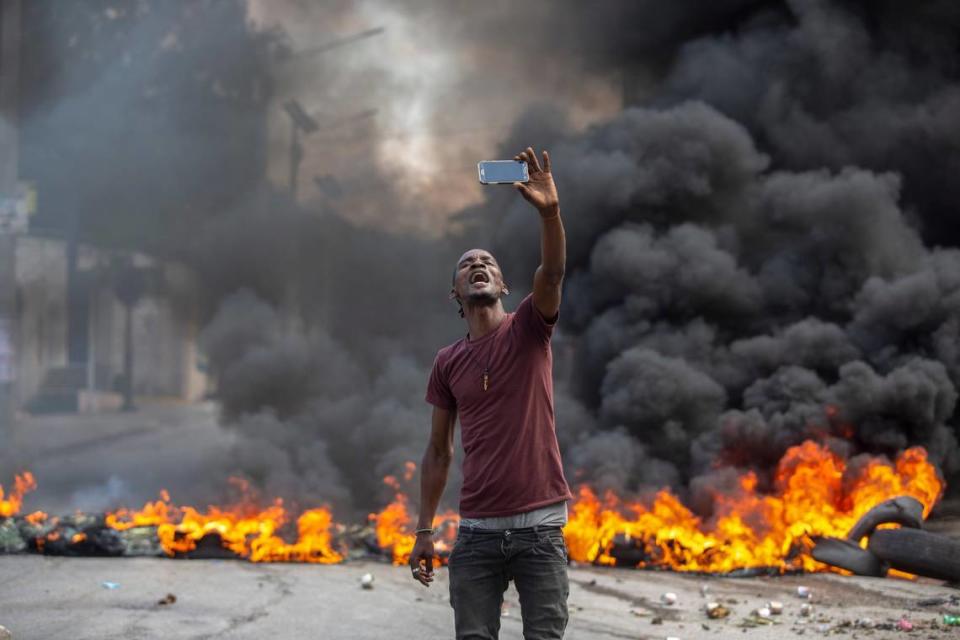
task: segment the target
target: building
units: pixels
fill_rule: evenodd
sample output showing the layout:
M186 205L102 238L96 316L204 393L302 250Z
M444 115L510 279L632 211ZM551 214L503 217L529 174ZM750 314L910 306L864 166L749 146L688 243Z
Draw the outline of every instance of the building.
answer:
M196 291L191 274L181 265L160 262L140 253L113 252L82 245L78 246L76 283L72 306L68 309L68 246L63 240L27 235L16 236L15 259L15 332L13 336L14 402L19 409L36 412L112 410L121 407L127 383L128 367L132 370L132 395L196 401L206 394L206 377L196 343L197 332ZM141 274L139 290L131 297L124 291L131 272ZM73 350L68 349L68 321L70 317L75 325Z

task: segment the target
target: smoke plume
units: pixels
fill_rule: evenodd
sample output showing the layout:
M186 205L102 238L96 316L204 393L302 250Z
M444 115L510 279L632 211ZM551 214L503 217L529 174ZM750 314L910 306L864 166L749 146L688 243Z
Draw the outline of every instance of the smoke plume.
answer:
M913 4L848 0L560 3L368 3L220 2L217 12L140 17L123 40L181 53L142 52L127 64L103 53L87 66L89 92L48 77L29 116L37 148L68 142L72 167L90 141L82 125L103 101L112 104L101 124L127 169L118 201L151 203L137 210L148 225L129 224L123 207L109 206L115 175L87 162L80 178L25 153L56 194L51 212L67 210L79 184L80 227L107 243L120 240L176 257L196 270L204 295L203 346L215 376L224 425L237 434L233 467L272 492L309 504L324 499L361 514L382 501L381 477L420 457L430 426L423 395L433 354L464 331L445 297L455 256L474 245L492 248L520 300L539 261L536 216L513 191L474 185L476 160L510 156L530 144L551 150L568 237L567 281L555 346L557 427L569 478L628 493L671 483L709 513L711 491L751 468L765 484L786 448L812 437L846 455L895 453L910 445L925 445L946 475L960 470L955 417L960 358L960 234L951 215L959 199L960 56L954 43L960 12L949 0ZM284 194L290 125L278 101L297 97L324 126L305 144L299 200ZM295 55L346 33L384 26L383 37L316 58ZM208 60L199 103L177 73ZM171 158L183 157L190 180L161 170ZM141 155L133 142L141 129L159 150ZM117 134L106 123L110 119L132 125ZM179 233L170 234L169 212L176 211ZM208 44L197 36L211 31L223 36ZM124 119L130 109L155 119ZM213 28L227 15L231 30Z

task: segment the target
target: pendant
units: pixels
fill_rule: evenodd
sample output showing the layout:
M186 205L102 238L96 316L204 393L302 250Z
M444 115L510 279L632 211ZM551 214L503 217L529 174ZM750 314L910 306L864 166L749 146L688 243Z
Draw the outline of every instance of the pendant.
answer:
M484 370L483 377L483 391L487 391L488 390L489 382L489 377L488 373Z

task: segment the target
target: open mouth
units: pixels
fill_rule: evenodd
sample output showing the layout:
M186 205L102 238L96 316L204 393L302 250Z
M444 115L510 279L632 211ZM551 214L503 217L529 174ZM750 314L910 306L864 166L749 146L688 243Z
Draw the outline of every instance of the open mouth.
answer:
M482 284L488 284L490 281L489 276L485 272L481 271L477 271L470 276L470 281L469 281L471 285Z

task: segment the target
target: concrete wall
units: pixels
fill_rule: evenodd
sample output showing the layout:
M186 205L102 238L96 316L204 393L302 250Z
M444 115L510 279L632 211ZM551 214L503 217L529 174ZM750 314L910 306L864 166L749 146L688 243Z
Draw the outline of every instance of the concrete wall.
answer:
M146 295L135 307L133 314L134 370L134 387L136 395L177 397L187 400L199 400L206 392L205 375L198 369L195 324L188 309L179 308L168 298ZM123 373L125 309L112 295L100 295L96 308L99 339L95 346L95 361L116 376Z
M66 249L63 241L20 235L16 247L17 329L13 338L17 404L22 407L35 396L49 370L67 366L67 264ZM165 281L172 282L176 295L145 295L135 307L133 315L134 367L134 387L136 395L170 397L191 401L200 400L206 394L206 376L200 367L196 339L198 331L190 295L192 277L181 266L167 265L162 267ZM87 369L95 375L95 389L115 390L123 373L125 309L115 297L108 278L90 277L88 353L94 367ZM108 262L107 257L89 247L82 247L78 269L91 275ZM151 261L141 256L138 261ZM83 368L84 363L72 363Z
M26 236L17 236L15 250L17 329L14 337L16 369L16 400L21 406L35 394L49 368L66 366L66 251L63 243L57 240Z

